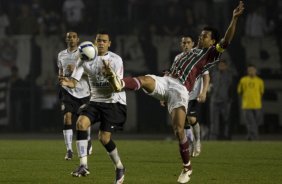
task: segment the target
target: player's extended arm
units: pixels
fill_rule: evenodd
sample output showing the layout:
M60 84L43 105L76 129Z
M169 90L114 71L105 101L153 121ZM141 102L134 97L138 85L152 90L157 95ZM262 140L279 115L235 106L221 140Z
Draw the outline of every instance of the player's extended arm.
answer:
M234 34L236 29L237 21L240 15L242 15L244 10L244 5L243 1L240 1L238 6L233 10L233 15L229 26L226 31L225 35L222 41L223 41L223 43L229 44L233 38Z
M60 76L59 81L62 86L65 86L71 88L75 88L76 87L77 81L75 79L66 77L61 77Z
M206 101L206 98L209 86L210 80L210 76L209 74L205 74L204 76L203 74L203 88L201 93L200 93L198 97L198 101L202 103Z

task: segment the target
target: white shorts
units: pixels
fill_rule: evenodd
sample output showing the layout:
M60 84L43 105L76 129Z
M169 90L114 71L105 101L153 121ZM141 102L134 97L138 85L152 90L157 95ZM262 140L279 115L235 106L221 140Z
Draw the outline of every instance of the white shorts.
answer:
M169 113L171 113L173 109L177 108L182 106L185 107L185 111L187 112L188 101L189 97L188 92L186 88L183 84L181 84L179 80L168 76L161 77L153 75L145 75L152 77L155 81L155 86L156 84L154 91L151 93L149 93L144 90L147 94L159 100L164 101L168 104L167 105Z

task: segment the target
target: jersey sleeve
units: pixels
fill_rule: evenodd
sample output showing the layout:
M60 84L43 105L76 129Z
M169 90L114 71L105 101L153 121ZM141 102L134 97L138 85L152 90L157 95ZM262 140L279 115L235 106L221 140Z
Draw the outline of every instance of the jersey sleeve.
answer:
M57 59L57 65L59 69L62 69L62 64L60 54L59 52Z
M118 77L122 79L124 75L124 71L123 62L121 58L119 57L117 57L113 63L113 69L117 75Z
M73 78L78 81L80 80L84 72L84 67L81 65L77 65L74 70L71 76Z
M203 72L203 75L208 75L209 74L209 70L207 70Z

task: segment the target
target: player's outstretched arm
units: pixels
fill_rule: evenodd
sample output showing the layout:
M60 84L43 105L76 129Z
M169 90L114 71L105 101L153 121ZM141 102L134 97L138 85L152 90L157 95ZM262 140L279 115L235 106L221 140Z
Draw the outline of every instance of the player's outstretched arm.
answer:
M234 34L236 29L237 21L240 15L242 15L244 10L244 5L243 1L239 1L239 5L233 10L233 14L229 27L227 29L224 37L223 40L224 43L229 44L233 38Z

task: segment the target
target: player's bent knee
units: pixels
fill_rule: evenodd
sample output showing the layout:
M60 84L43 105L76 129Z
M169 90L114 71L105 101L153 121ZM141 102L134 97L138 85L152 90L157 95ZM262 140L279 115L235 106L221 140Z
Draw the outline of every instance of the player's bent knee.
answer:
M79 117L76 124L77 130L79 130L86 131L90 125L90 121L88 117L84 116L79 116Z
M103 133L99 132L98 138L100 142L104 145L105 145L110 141L111 137L110 133Z
M106 145L110 140L110 138L100 137L99 136L99 141L104 145Z
M192 117L194 116L188 118L190 124L193 125L197 123L197 117Z
M182 140L184 137L185 136L184 129L182 126L175 126L174 129L175 134L178 140Z

